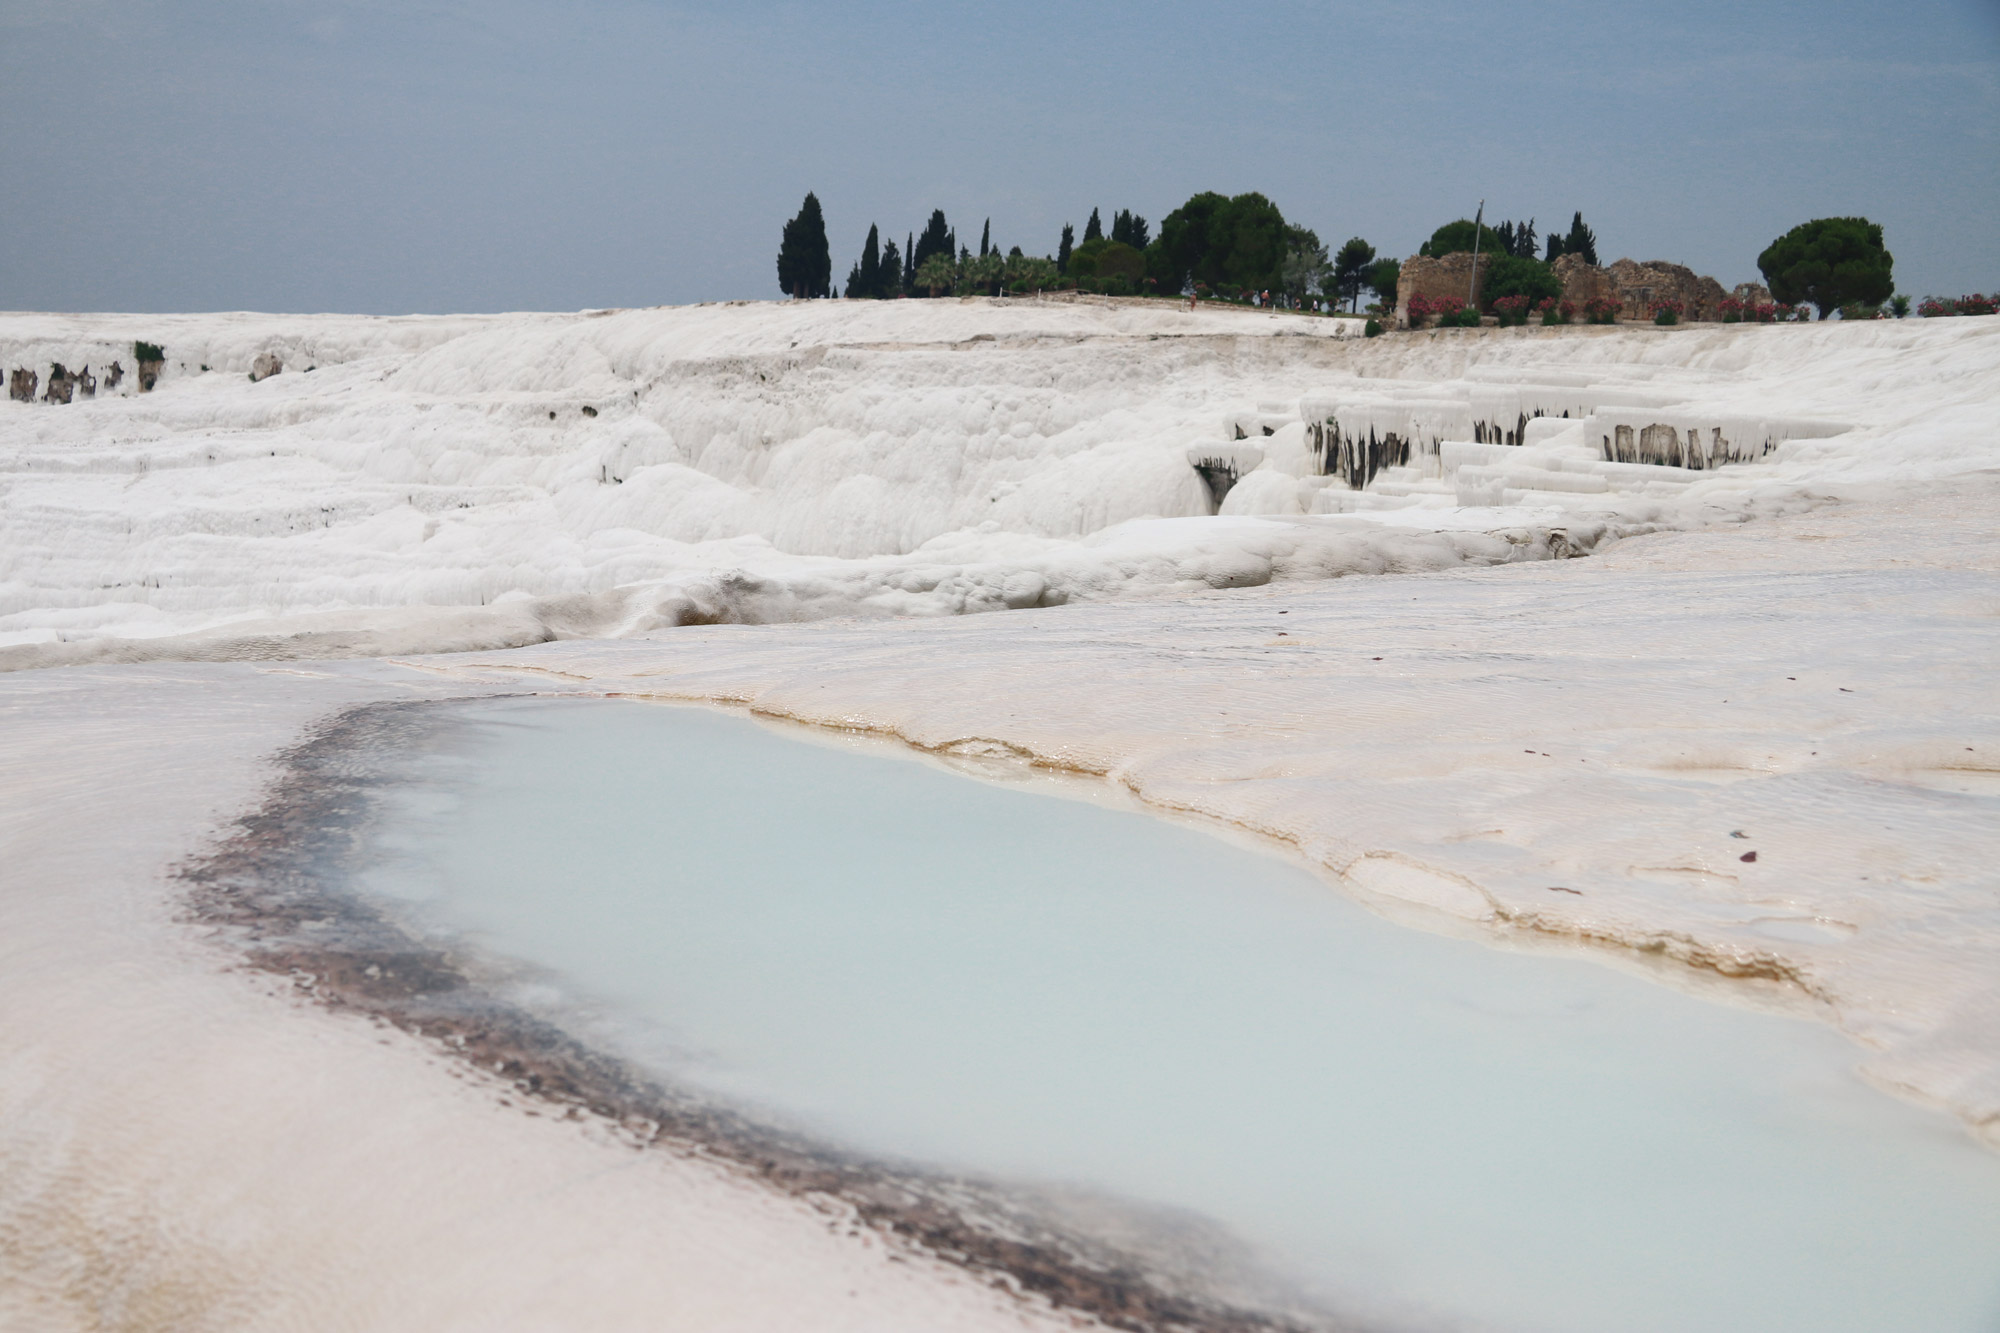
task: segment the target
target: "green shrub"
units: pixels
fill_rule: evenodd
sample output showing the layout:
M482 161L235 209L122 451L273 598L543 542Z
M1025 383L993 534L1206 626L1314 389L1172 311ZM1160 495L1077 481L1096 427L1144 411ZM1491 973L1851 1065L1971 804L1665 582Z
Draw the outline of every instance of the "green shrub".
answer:
M1490 306L1501 298L1524 296L1530 305L1546 299L1561 299L1562 285L1550 266L1538 260L1523 258L1508 254L1497 254L1487 269L1482 286L1482 297Z
M143 341L134 341L134 355L137 360L143 362L149 361L164 362L164 348L159 345Z
M1369 338L1380 336L1383 332L1383 327L1380 321L1374 318L1369 318L1364 327L1364 336Z

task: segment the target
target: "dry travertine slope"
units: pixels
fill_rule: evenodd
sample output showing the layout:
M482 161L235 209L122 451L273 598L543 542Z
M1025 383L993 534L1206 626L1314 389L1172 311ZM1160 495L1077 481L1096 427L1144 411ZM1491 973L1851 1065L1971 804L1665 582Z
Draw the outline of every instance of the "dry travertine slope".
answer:
M1166 303L902 302L775 303L577 314L457 317L0 315L0 365L99 365L141 337L168 346L168 373L151 395L123 387L68 406L0 402L0 666L24 667L93 660L315 656L489 648L571 636L619 636L687 622L949 614L1538 558L1630 533L1785 511L1832 478L1937 474L1967 467L1968 426L1991 416L2000 361L1979 320L1826 327L1466 331L1366 339L1332 336L1355 323L1231 309L1188 312ZM1502 507L1454 508L1451 497L1348 493L1318 474L1298 404L1326 392L1408 401L1525 380L1579 386L1607 401L1680 399L1705 411L1833 417L1857 428L1828 440L1792 440L1767 463L1664 481L1654 473L1566 479L1602 494L1531 492ZM1256 441L1265 456L1214 517L1186 451L1227 436L1246 411L1276 431ZM255 384L246 367L269 353L289 368Z

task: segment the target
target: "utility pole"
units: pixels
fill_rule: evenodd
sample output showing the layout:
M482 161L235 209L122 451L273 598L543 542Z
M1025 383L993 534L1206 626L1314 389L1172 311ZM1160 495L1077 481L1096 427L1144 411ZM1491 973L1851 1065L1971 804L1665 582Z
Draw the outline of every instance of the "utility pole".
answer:
M1477 280L1477 264L1481 227L1483 220L1483 198L1479 204L1475 219L1475 241L1471 271L1468 283L1468 307L1476 308L1475 291Z

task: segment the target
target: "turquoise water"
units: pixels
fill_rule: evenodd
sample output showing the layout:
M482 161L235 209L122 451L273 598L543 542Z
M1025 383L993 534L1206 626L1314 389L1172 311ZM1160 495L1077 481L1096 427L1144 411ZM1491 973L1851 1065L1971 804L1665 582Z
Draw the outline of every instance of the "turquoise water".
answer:
M1821 1025L1705 1002L1582 958L1510 952L1384 923L1295 865L1147 815L969 779L919 762L806 743L734 715L616 701L522 700L465 705L452 743L418 765L376 843L366 883L422 920L532 969L537 1002L574 1013L675 1076L757 1104L861 1149L1026 1180L1076 1182L1215 1218L1333 1306L1408 1326L1556 1330L2000 1330L2000 1163L1951 1121L1871 1090L1849 1072L1860 1052Z

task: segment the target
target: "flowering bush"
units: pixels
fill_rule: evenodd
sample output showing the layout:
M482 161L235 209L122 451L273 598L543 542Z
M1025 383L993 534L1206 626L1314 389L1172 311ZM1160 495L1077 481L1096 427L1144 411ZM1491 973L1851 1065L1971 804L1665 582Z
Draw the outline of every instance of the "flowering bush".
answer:
M1515 326L1525 324L1530 301L1529 297L1523 293L1495 298L1490 308L1502 327Z
M1573 302L1554 298L1545 298L1534 306L1534 310L1540 315L1542 324L1546 326L1554 326L1565 325L1572 321L1576 312L1576 307Z
M1843 321L1872 320L1886 317L1878 305L1863 303L1850 303L1840 307L1840 316Z
M1621 302L1611 298L1597 297L1587 301L1584 306L1587 322L1593 324L1615 324L1621 309Z
M1927 297L1916 308L1921 317L1929 318L1964 315L1988 315L2000 313L2000 292L1990 296L1976 293L1955 299Z
M1655 325L1674 325L1680 321L1684 312L1684 303L1674 300L1662 300L1653 302L1650 308L1653 318Z
M1778 307L1772 303L1760 303L1749 309L1747 313L1757 323L1774 323L1778 317Z
M1788 303L1778 303L1772 309L1773 319L1778 322L1791 322L1800 318L1800 313L1797 307Z
M1736 323L1743 322L1746 310L1746 303L1734 297L1724 297L1718 306L1722 323Z
M1438 328L1461 327L1477 327L1479 318L1476 308L1468 308L1463 300L1451 297L1427 297L1419 295L1412 297L1407 309L1411 328L1422 327L1425 320L1434 317Z

